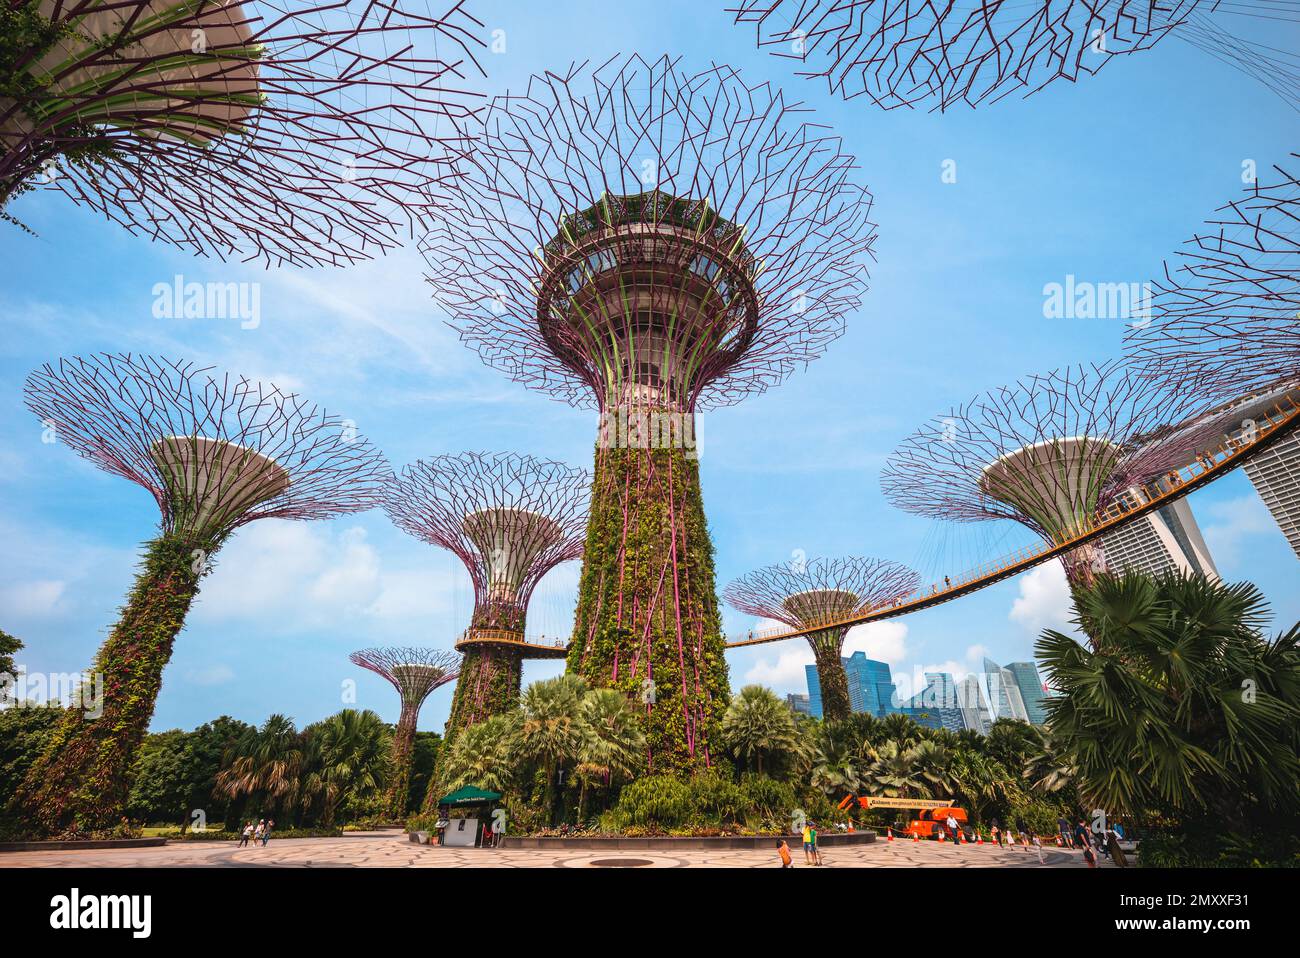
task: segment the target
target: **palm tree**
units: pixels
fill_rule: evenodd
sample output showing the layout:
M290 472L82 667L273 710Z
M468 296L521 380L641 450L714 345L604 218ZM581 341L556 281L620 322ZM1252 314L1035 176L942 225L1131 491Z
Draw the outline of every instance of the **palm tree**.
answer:
M748 767L752 764L760 776L764 774L764 759L792 757L798 747L794 715L791 709L770 690L760 685L750 685L741 689L740 693L733 699L723 717L722 730L724 742L731 752Z
M817 735L816 751L812 762L811 779L813 786L820 789L833 799L847 794L856 794L862 785L861 766L858 757L857 743L834 723L823 724Z
M918 742L923 736L925 730L910 717L899 713L891 713L879 722L878 726L880 743L891 741L901 745L909 745Z
M1041 732L1041 743L1038 749L1029 756L1024 767L1024 775L1033 790L1049 794L1053 794L1072 786L1074 782L1074 770L1067 757L1057 746L1057 739L1049 732Z
M1248 832L1300 812L1300 625L1270 642L1261 635L1269 609L1258 589L1247 583L1231 585L1198 577L1173 574L1157 577L1098 575L1092 585L1073 588L1077 625L1091 638L1091 649L1056 631L1045 631L1035 650L1061 695L1047 703L1052 742L1062 763L1073 768L1079 793L1090 803L1109 812L1139 815L1153 811L1184 817L1212 818L1235 832Z
M438 774L439 787L451 792L468 785L497 792L505 792L513 782L519 758L518 739L518 714L513 712L495 716L465 728L459 733L446 754L445 766Z
M575 775L581 782L578 810L578 821L584 820L588 788L593 782L600 781L607 790L618 782L630 780L644 766L645 738L640 726L639 717L623 694L611 689L593 689L586 693L579 704L580 742L576 759Z
M362 801L378 793L384 786L391 770L391 732L374 711L346 709L305 730L310 744L310 764L312 768L304 784L305 794L320 797L322 805L321 823L327 827L332 825L337 807L349 801Z
M272 714L259 729L248 731L238 740L227 755L222 770L217 774L214 792L230 799L255 796L268 803L271 810L288 813L298 809L305 781L307 758L302 737L296 729L291 719L281 714Z
M918 747L901 746L897 741L888 741L879 746L871 748L864 757L864 781L873 793L886 797L917 797L929 792L928 782L918 761Z
M586 683L577 676L563 675L554 679L531 684L522 695L518 738L521 757L540 766L546 776L546 806L550 811L550 821L554 822L560 794L559 781L566 767L577 759L582 741L582 733L579 706L587 691Z

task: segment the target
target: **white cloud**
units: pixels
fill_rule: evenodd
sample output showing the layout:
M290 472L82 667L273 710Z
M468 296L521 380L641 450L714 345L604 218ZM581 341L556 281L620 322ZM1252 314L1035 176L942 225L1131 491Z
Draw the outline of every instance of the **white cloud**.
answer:
M233 669L223 663L215 663L208 666L186 670L184 676L185 680L192 684L202 686L213 686L227 683L235 677Z
M66 589L66 582L59 580L35 580L15 583L0 590L0 606L4 607L8 613L20 618L33 619L51 616L57 612Z
M797 645L793 642L780 652L776 660L762 659L755 663L745 674L746 683L756 683L768 686L778 692L806 691L806 666L814 663L813 653L806 643L800 641Z
M240 620L274 624L285 631L336 626L342 621L408 624L413 618L432 615L447 610L450 586L438 563L413 569L387 567L363 528L265 519L246 527L217 555L214 572L205 580L191 617L195 625Z
M1073 611L1069 588L1062 565L1056 561L1050 561L1035 568L1019 579L1020 595L1013 603L1008 617L1035 638L1045 629L1055 629L1068 634L1074 632L1070 622Z
M893 620L865 624L851 628L847 635L843 652L846 657L860 650L869 658L896 666L904 660L907 654L907 645L906 640L909 629L908 624Z

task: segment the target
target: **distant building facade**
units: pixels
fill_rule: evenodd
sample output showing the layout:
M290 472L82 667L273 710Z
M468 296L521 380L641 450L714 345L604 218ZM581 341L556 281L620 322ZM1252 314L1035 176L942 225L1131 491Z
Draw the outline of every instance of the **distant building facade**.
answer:
M1036 725L1046 725L1046 713L1045 704L1049 694L1035 663L1031 661L1009 663L1004 670L1012 675L1019 690L1030 723Z

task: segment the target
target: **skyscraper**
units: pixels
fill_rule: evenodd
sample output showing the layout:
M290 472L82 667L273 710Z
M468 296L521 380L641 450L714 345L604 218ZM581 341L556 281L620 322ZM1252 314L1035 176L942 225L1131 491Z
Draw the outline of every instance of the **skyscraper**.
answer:
M964 728L986 735L990 722L990 710L978 676L970 673L957 686L958 706L961 712Z
M844 663L849 685L851 711L870 714L877 718L882 718L896 708L896 689L888 663L867 658L864 653L859 651L844 659Z
M986 689L994 720L1004 718L1029 722L1027 709L1014 675L986 657L983 662L983 683Z
M966 726L962 711L959 707L956 686L950 673L925 673L927 685L923 691L904 704L898 711L924 726L934 728L941 728L960 733Z
M1035 663L1031 661L1009 663L1004 671L1012 675L1018 688L1030 722L1036 725L1042 725L1046 723L1045 701L1049 696Z
M1102 554L1108 571L1115 573L1131 570L1153 575L1172 570L1218 579L1218 573L1187 499L1182 498L1140 518L1136 519L1101 537Z
M863 652L855 652L850 657L841 659L847 676L851 711L858 713L865 713L881 718L897 709L895 688L889 663L868 659ZM804 667L808 686L807 705L808 713L818 718L823 718L821 690L816 664L810 664Z
M1295 435L1271 447L1244 465L1244 470L1286 537L1293 550L1300 556L1300 435Z
M796 714L811 715L810 702L810 698L808 694L789 693L786 697L786 703Z

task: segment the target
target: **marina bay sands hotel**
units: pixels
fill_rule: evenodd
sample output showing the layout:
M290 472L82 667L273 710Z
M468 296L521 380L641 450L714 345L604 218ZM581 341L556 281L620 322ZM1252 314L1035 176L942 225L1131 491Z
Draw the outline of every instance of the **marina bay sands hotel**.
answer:
M1183 498L1101 537L1102 551L1109 570L1135 569L1153 575L1173 568L1217 578L1218 573L1187 499ZM1300 558L1300 433L1295 433L1254 457L1242 467L1295 552ZM1247 396L1214 410L1183 430L1188 435L1187 464L1195 461L1198 455L1218 446L1222 441L1239 441L1259 416L1285 399L1300 401L1300 386Z

